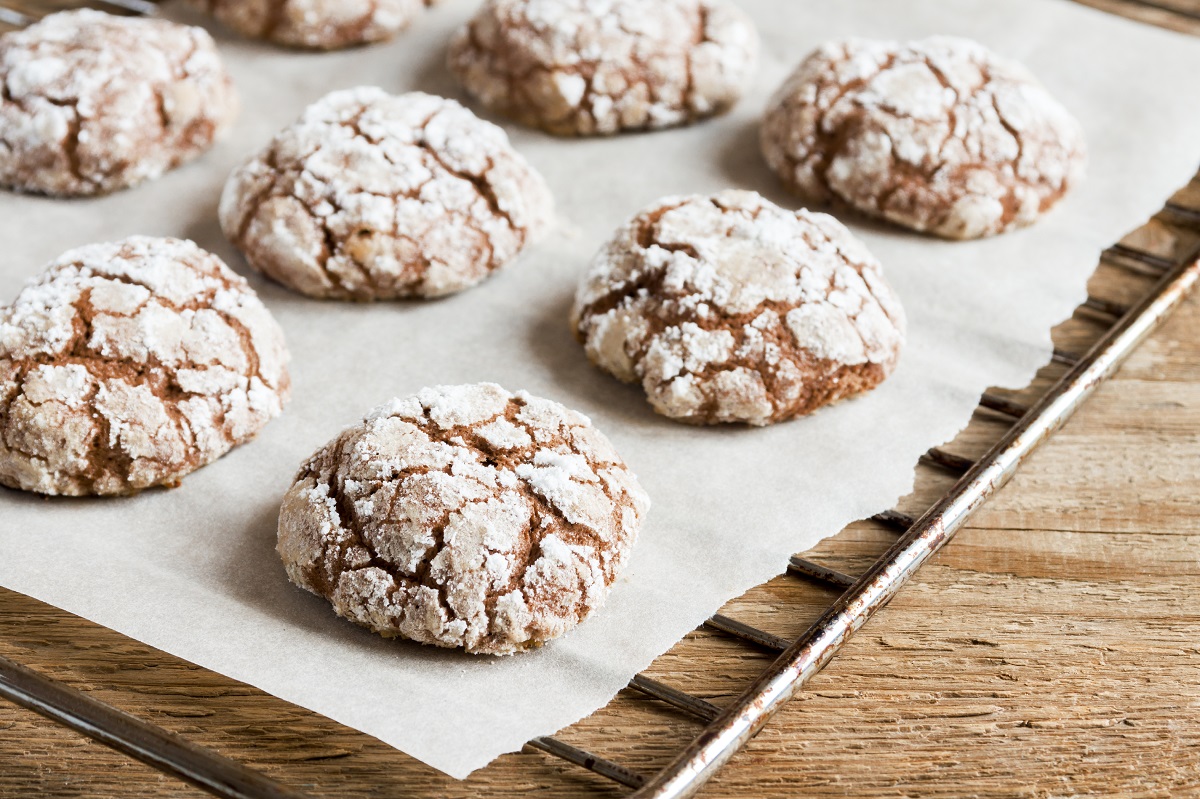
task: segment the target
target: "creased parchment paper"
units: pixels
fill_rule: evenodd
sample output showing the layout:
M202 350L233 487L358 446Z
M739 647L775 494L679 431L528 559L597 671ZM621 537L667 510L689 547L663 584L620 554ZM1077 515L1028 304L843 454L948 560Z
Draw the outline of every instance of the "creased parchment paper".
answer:
M1049 357L1049 330L1085 298L1085 283L1103 247L1143 222L1200 164L1200 43L1055 0L740 0L762 29L766 47L754 90L732 115L690 129L604 140L560 140L508 126L517 145L546 176L556 193L563 220L560 231L490 283L445 301L367 306L309 301L254 276L254 284L283 324L294 356L295 401L257 440L186 479L182 487L123 501L51 501L0 489L0 583L360 729L458 778L536 735L551 733L602 706L639 670L731 598L783 571L789 554L806 549L853 521L882 510L909 491L918 455L957 434L987 385L1022 387ZM1092 147L1089 178L1051 217L1030 230L976 243L939 242L851 221L877 255L909 311L910 341L897 374L872 395L772 429L693 429L654 416L638 388L623 386L591 367L568 333L567 312L578 274L616 225L661 195L744 186L788 205L757 153L756 122L769 94L806 52L826 38L850 35L909 39L935 33L966 34L1028 64L1082 121ZM484 380L554 398L591 415L639 475L655 503L630 566L603 611L564 639L534 653L502 660L480 659L377 638L333 616L326 603L289 585L274 551L277 505L301 459L371 407L424 386ZM49 259L71 246L140 233L190 237L248 272L216 228L215 209L223 179L234 166L326 91L360 83L458 96L441 63L447 37L478 3L449 0L393 44L331 55L294 54L220 37L244 99L244 114L232 138L203 160L148 186L97 201L67 202L0 195L0 297L7 303Z

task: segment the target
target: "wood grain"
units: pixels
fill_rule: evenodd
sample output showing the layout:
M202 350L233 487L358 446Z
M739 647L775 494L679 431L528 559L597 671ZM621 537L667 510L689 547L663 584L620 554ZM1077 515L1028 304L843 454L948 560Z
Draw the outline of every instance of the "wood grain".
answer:
M1193 297L976 518L972 524L705 791L707 797L878 796L1048 797L1093 794L1148 797L1200 795L1200 527L1200 300ZM0 590L0 653L318 796L519 797L536 791L562 797L610 797L625 794L599 778L534 752L506 756L465 783L456 783L357 732L15 593ZM25 711L0 703L0 797L197 797L200 793ZM562 739L646 772L663 767L700 725L656 702L626 691L605 709L561 734ZM719 704L729 701L769 660L769 655L702 629L655 663L650 675ZM730 603L724 612L781 636L797 636L835 596L825 587L782 577ZM894 532L865 521L822 544L809 557L851 572L866 565L894 541ZM1165 214L1123 241L1126 245L1176 260L1200 247L1200 231L1172 228L1178 218ZM1149 285L1113 265L1123 260L1114 254L1092 280L1093 295L1128 303ZM1200 34L1200 21L1129 0L1086 0L1090 5ZM949 450L977 456L1004 428L991 414L982 414ZM917 489L901 506L917 513L953 482L947 474L922 468ZM1102 328L1083 314L1060 327L1055 338L1064 349L1082 351ZM1008 393L1025 401L1062 371L1048 366L1029 391ZM1162 5L1200 17L1200 0L1162 0ZM1174 199L1200 211L1200 179Z

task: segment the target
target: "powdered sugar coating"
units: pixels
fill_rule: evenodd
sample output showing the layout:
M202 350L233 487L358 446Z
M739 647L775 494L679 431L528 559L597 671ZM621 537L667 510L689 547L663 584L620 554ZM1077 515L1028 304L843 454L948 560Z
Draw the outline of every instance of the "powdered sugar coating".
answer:
M554 200L543 178L511 146L503 129L481 120L454 101L422 93L392 96L379 89L365 87L332 93L308 108L302 117L230 177L220 204L221 227L254 267L290 288L315 297L362 300L442 296L473 286L515 258L528 243L551 226Z
M220 21L243 35L267 40L290 47L328 50L385 40L405 29L425 7L433 5L440 0L191 0L192 4L207 11Z
M907 43L853 39L824 45L810 55L772 98L762 130L762 148L769 164L793 190L814 201L840 200L863 212L920 231L954 239L980 238L1032 223L1055 204L1084 176L1086 147L1081 126L1024 67L964 38L935 37Z
M754 70L760 40L750 18L728 0L487 0L482 9L452 40L448 65L467 89L487 106L527 124L561 135L613 134L620 131L664 128L688 123L725 111L740 98Z
M249 439L280 412L289 395L288 356L281 329L247 283L215 257L187 241L136 237L115 243L91 245L65 253L20 293L13 305L0 309L0 485L53 495L123 495L160 485L169 485Z
M760 426L807 414L822 406L874 388L892 372L904 341L905 317L875 258L845 227L827 214L783 210L753 192L727 191L716 195L666 198L642 212L617 232L596 258L577 291L571 324L592 362L626 382L640 382L657 412L680 421L699 424L742 422Z
M329 600L339 615L381 634L479 654L506 654L537 647L573 628L601 605L623 566L650 504L646 494L607 440L587 418L557 403L521 392L513 394L493 384L430 388L380 407L320 450L303 466L282 504L278 549L293 583Z
M155 19L110 16L93 10L56 13L27 28L0 36L0 185L19 190L59 196L80 196L107 193L159 177L169 169L200 156L231 127L238 107L233 87L210 36L204 30Z

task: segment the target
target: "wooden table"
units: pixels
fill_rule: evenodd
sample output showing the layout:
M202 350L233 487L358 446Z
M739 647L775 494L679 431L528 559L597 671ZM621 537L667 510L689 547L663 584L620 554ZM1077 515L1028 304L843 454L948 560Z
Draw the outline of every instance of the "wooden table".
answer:
M707 797L856 796L1175 796L1200 793L1200 377L1200 297L1193 297L973 521L958 537L706 790ZM520 796L552 785L554 796L607 797L623 794L599 779L534 752L510 755L463 784L448 779L362 734L21 595L0 590L0 653L318 796ZM186 797L201 793L13 706L0 703L0 797ZM559 737L647 773L661 767L697 732L697 724L656 702L628 693ZM770 659L714 633L699 630L658 661L650 674L720 705L735 695ZM834 597L827 588L782 577L731 603L725 612L781 636L797 636ZM863 522L825 543L810 557L848 571L866 566L894 537L881 526ZM1091 5L1200 34L1200 0L1161 0L1174 12L1134 0L1088 0ZM1168 257L1200 246L1200 233L1179 236L1152 222L1127 242ZM919 510L947 488L952 478L929 470L905 505ZM1137 288L1111 267L1097 273L1092 293L1119 300ZM996 422L980 417L953 446L955 452L978 455ZM1081 316L1063 325L1055 337L1063 347L1082 347L1099 329ZM1200 210L1199 180L1179 197Z

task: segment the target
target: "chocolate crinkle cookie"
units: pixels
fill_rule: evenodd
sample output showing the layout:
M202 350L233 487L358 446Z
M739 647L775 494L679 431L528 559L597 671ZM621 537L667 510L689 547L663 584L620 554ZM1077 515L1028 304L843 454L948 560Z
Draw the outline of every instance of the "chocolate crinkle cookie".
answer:
M251 438L282 409L290 389L283 332L246 282L213 256L187 241L137 237L120 242L82 247L62 255L8 307L0 308L0 485L51 495L127 495L153 486L170 485Z
M380 634L480 654L504 655L537 647L575 627L600 606L627 559L649 505L648 498L608 440L585 417L554 402L489 384L432 388L381 407L317 452L302 468L282 504L277 546L293 583L329 600L339 615Z
M201 155L231 127L238 108L234 89L210 36L201 29L155 19L112 16L91 10L56 13L25 29L0 36L0 185L15 190L58 196L85 196L111 192L162 176L164 172Z
M662 415L693 424L740 422L761 426L808 414L827 404L873 389L892 373L904 342L905 316L876 259L842 224L826 214L781 209L752 192L728 191L716 195L669 198L656 203L619 230L595 260L578 289L571 324L593 363L624 381L641 383L653 407Z
M206 11L225 25L245 36L267 40L285 46L308 49L330 50L385 40L405 29L424 8L434 5L440 0L190 0L191 4Z
M810 55L772 98L762 129L762 147L768 163L794 191L813 201L834 200L911 229L953 239L970 239L996 234L1031 223L1055 205L1083 176L1086 161L1084 136L1080 125L1022 65L993 53L973 41L947 36L906 43L854 39L826 44Z
M443 296L473 286L515 258L529 242L549 228L553 218L553 198L543 178L511 146L503 129L482 120L454 101L421 93L393 96L373 87L334 92L307 109L302 118L230 177L220 204L220 220L227 237L244 253L250 264L271 278L310 297L361 300Z
M452 40L448 64L467 90L487 106L526 124L560 135L612 134L622 131L657 129L685 124L726 111L740 98L753 74L760 42L751 18L727 0L487 0L481 10Z

